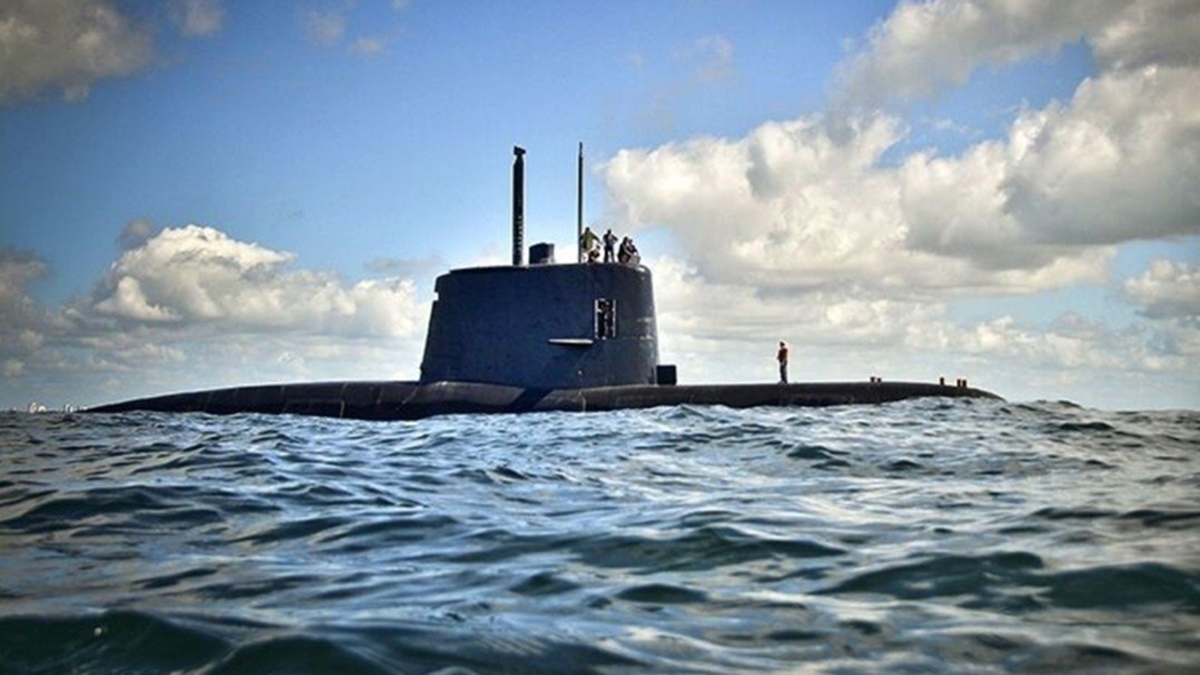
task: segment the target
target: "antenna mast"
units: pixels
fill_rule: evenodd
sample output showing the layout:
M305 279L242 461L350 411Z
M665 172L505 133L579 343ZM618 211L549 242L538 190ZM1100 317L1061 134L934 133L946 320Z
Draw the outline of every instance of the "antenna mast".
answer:
M584 198L583 189L583 143L580 141L578 155L577 178L577 261L582 263L584 254L582 246L583 224L583 202Z
M514 145L513 152L515 158L513 166L512 231L513 245L512 256L513 266L519 267L523 265L524 231L524 161L525 149Z

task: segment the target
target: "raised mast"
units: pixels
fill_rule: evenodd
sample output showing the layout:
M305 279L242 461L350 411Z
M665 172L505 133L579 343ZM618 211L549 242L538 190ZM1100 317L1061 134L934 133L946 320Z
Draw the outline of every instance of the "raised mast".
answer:
M524 232L524 162L523 157L526 151L518 146L514 146L513 151L515 158L513 166L512 229L512 255L513 265L519 267L523 265Z
M584 199L583 186L583 143L580 141L578 155L577 178L577 262L584 263L584 254L582 246L583 230L583 203Z

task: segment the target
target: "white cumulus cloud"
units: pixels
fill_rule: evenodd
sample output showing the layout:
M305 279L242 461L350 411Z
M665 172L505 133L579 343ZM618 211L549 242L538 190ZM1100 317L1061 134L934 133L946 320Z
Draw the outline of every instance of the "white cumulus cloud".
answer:
M190 225L165 229L121 255L95 293L87 310L103 317L135 322L191 324L213 323L230 324L249 330L291 330L316 333L350 334L398 337L410 335L418 322L415 286L409 279L364 280L350 285L331 273L288 269L295 255L236 240L215 228Z
M902 2L887 19L872 29L863 49L842 65L839 96L847 103L871 107L892 100L906 102L926 97L949 85L962 85L980 65L1006 66L1080 38L1105 26L1130 3L1124 0L1059 0L1053 3L1034 0L936 0L932 2Z
M899 294L968 288L1026 292L1103 279L1112 249L1082 246L1093 242L1045 241L1044 224L1019 219L1012 213L1009 177L1029 153L1012 142L983 143L952 159L917 153L896 166L884 166L879 158L903 136L900 122L880 114L833 134L818 116L762 125L742 139L701 138L648 150L623 150L604 166L607 187L617 216L633 228L660 226L670 229L701 273L719 281L734 281L765 287L806 288L854 283ZM1142 206L1138 228L1155 206ZM1142 237L1140 228L1124 238Z
M225 11L219 0L171 0L168 9L170 18L184 35L198 37L211 36L217 33L222 29L225 18Z
M0 357L5 357L7 376L12 377L23 371L25 363L44 343L44 334L50 324L49 318L29 293L29 285L49 274L45 264L39 259L29 254L5 248L0 248Z
M1133 303L1139 306L1148 317L1159 319L1182 319L1195 322L1200 329L1200 264L1192 265L1182 262L1161 259L1153 262L1142 275L1126 280L1123 289L1126 297Z
M1033 239L1050 243L1099 244L1200 233L1200 195L1193 187L1200 184L1200 68L1182 68L1150 65L1137 70L1108 73L1082 82L1070 103L1025 114L1014 124L1010 146L1017 155L1004 183L1008 209Z
M888 18L873 28L862 48L844 63L839 74L838 103L870 107L893 101L909 102L929 96L946 87L961 85L981 66L1004 67L1081 40L1089 44L1102 71L1144 67L1153 63L1164 66L1195 65L1200 59L1200 3L1195 0L1058 0L1049 3L1036 0L934 0L930 2L903 2Z
M58 89L67 100L77 101L86 97L95 82L102 79L127 75L147 66L154 56L154 46L150 29L133 21L122 12L118 4L104 0L6 0L0 7L0 104L32 97L47 89Z
M1200 65L1200 3L1196 0L1135 0L1128 2L1112 3L1121 9L1098 30L1086 36L1100 65L1106 70L1136 68L1152 64L1167 66Z

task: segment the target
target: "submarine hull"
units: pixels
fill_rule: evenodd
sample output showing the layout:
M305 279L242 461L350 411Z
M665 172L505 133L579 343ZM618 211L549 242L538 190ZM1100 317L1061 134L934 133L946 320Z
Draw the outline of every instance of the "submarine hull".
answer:
M516 413L546 411L589 412L681 405L721 405L734 408L773 406L815 407L860 404L876 404L923 397L957 397L999 399L995 394L974 388L915 382L835 382L782 384L636 385L603 386L574 389L543 389L465 382L351 381L250 386L174 394L128 401L91 408L87 412L112 413L139 411L218 414L292 414L368 420L411 420L440 415L479 413Z

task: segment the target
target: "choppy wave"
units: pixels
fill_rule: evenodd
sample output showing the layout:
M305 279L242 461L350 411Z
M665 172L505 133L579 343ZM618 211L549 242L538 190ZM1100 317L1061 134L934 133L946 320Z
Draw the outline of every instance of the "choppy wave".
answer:
M1096 412L1068 404L929 399L881 406L743 411L691 406L611 413L443 417L413 422L373 423L279 416L13 414L0 417L0 673L195 673L928 672L1195 672L1200 662L1200 412Z

